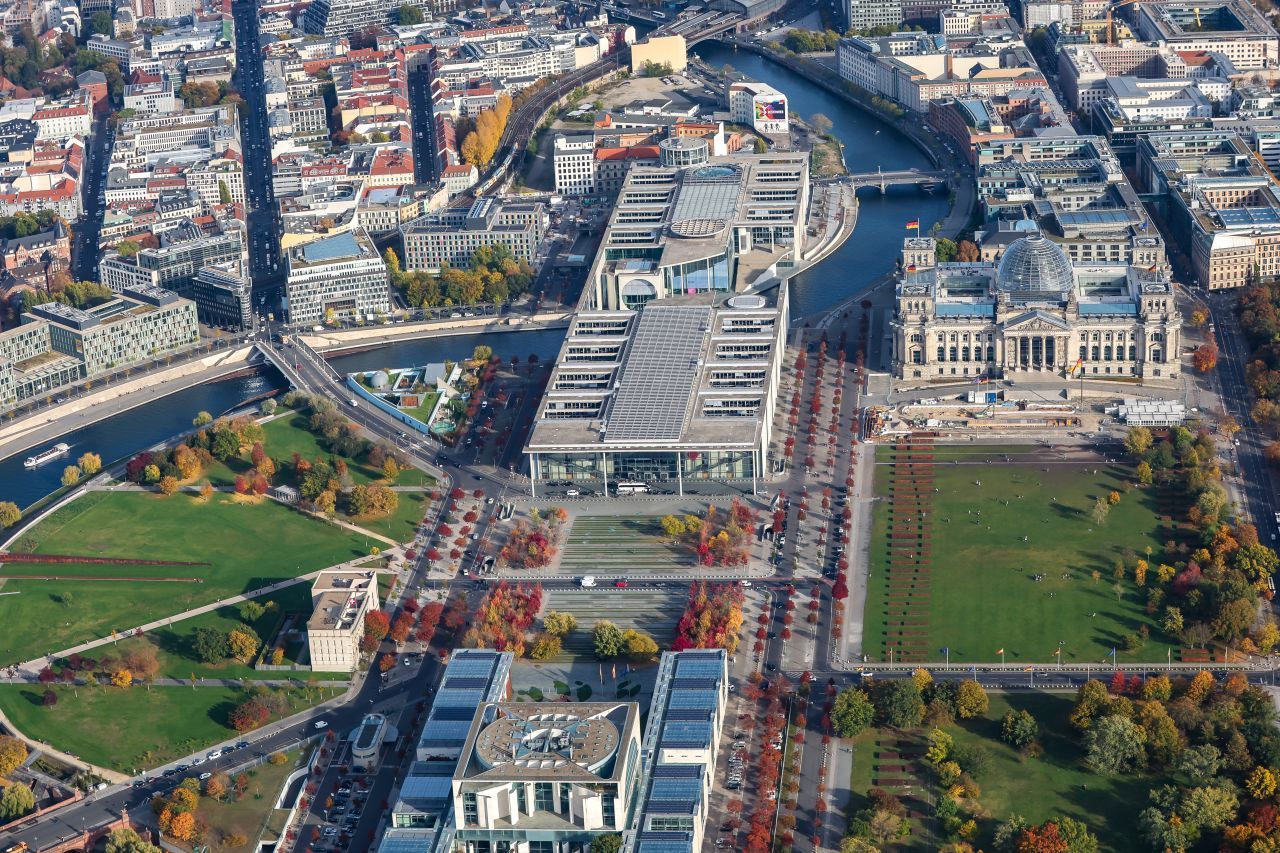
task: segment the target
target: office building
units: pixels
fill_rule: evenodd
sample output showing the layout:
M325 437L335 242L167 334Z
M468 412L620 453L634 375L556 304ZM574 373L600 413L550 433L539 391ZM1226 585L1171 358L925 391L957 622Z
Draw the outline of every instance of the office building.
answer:
M1150 193L1160 195L1172 238L1189 251L1197 284L1211 290L1239 287L1280 275L1280 190L1274 178L1240 137L1232 131L1213 131L1155 134L1138 141L1139 178Z
M483 196L466 207L455 207L406 223L401 229L405 254L405 269L438 271L448 266L463 267L468 265L476 249L493 245L506 246L518 260L535 263L539 246L548 226L548 217L545 206L539 202L522 202Z
M313 670L321 672L353 672L359 663L361 642L366 614L379 609L377 574L372 571L325 571L318 572L311 588L312 613L307 623L307 634L310 665Z
M296 324L309 324L336 319L367 318L390 311L390 285L387 269L376 246L363 229L356 229L291 248L287 254L286 299L289 319Z
M787 325L787 288L784 282L768 296L709 290L655 299L630 308L603 310L582 307L576 314L555 365L526 446L534 495L542 480L569 480L592 483L604 491L620 480L658 482L682 495L685 479L749 481L753 489L770 465L770 442ZM646 295L657 286L646 281ZM639 267L636 274L653 276Z
M142 249L131 257L120 256L116 251L108 252L99 263L99 280L118 294L128 287L146 286L162 287L190 297L195 276L202 268L240 260L244 251L242 235L238 229L233 228L219 234L185 240L178 240L159 247Z
M631 48L631 69L633 73L640 74L644 73L645 65L651 63L665 68L670 72L681 73L687 68L687 44L683 36L679 35L662 36L652 35L644 40L635 42Z
M1074 265L1060 246L1033 231L1009 244L997 262L937 263L933 238L908 238L904 243L892 330L894 378L903 386L924 386L937 381L982 377L1027 380L1076 377L1133 379L1167 384L1179 377L1181 317L1167 272L1143 269L1121 263Z
M660 662L644 736L642 798L636 823L624 836L624 853L695 853L704 849L705 831L721 734L727 709L728 687L728 657L724 649L665 652Z
M195 304L167 290L146 286L126 289L119 297L84 310L55 302L34 306L22 315L22 326L0 333L0 406L9 406L23 399L148 360L199 341L199 332Z
M514 660L512 653L475 649L458 649L452 653L439 686L431 702L427 718L414 749L413 761L394 796L388 825L377 847L378 853L451 853L454 849L455 825L453 779L467 743L478 707L506 699L510 693L510 673Z
M729 83L728 96L730 111L733 121L751 127L761 134L787 134L789 129L787 97L783 93L769 85L748 80Z
M633 166L626 176L588 279L586 304L594 309L613 310L636 308L653 299L710 292L725 294L740 291L795 264L804 246L809 202L808 155L791 153L713 157L704 165L684 168L669 166Z
M194 276L191 288L191 298L196 304L200 321L208 325L231 330L244 330L253 328L252 286L246 266L240 259L203 266Z
M621 833L630 823L640 784L641 740L639 705L632 702L488 702L477 707L452 780L453 850L459 853L494 853L501 848L516 853L586 851L594 837Z
M1129 14L1138 37L1143 41L1160 42L1177 51L1201 51L1221 53L1239 70L1274 69L1280 61L1280 36L1262 14L1247 0L1213 0L1209 3L1184 0L1169 0L1169 2L1144 2L1129 7Z
M886 26L896 27L904 21L904 12L901 0L846 0L842 5L846 20L846 29L857 31L868 31L874 28Z

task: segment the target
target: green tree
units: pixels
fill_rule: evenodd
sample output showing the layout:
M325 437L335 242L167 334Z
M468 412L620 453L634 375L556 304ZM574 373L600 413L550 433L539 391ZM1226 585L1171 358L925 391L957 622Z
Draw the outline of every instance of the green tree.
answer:
M573 614L568 612L548 611L543 619L544 630L548 633L558 637L564 637L577 628L577 621Z
M548 632L543 632L537 636L529 651L529 657L534 660L545 661L553 658L560 654L562 650L561 638Z
M26 761L28 754L27 746L19 739L9 736L0 736L0 776L8 776Z
M1095 720L1085 735L1086 763L1096 772L1109 775L1141 769L1145 761L1146 732L1128 716L1108 715Z
M633 629L627 629L623 634L623 643L626 654L635 657L651 657L658 654L659 647L655 640L646 633Z
M601 659L610 659L618 657L624 650L623 632L611 622L606 620L600 620L595 625L592 632L593 643L596 656Z
M199 411L192 421L193 426L198 427L203 427L213 422L213 417L208 411Z
M961 719L968 719L985 715L989 708L989 700L987 694L977 681L971 679L967 679L959 683L956 694L956 716Z
M1194 784L1201 785L1206 784L1216 778L1223 766L1222 752L1216 747L1210 744L1204 744L1190 747L1181 754L1177 767L1178 772L1182 773Z
M230 647L228 642L227 633L210 626L201 626L194 631L192 647L199 659L205 663L216 663L224 660L230 656Z
M21 510L15 503L7 501L0 501L0 528L5 528L10 527L17 523L21 520L22 516Z
M1082 822L1068 817L1056 818L1060 838L1067 843L1066 853L1097 853L1099 846L1097 837L1090 832L1087 826Z
M1004 741L1020 751L1025 751L1035 742L1038 736L1038 724L1034 717L1026 709L1016 711L1010 710L1002 720L1001 736Z
M219 200L221 204L226 205L230 204L232 201L231 193L228 186L225 181L219 179L218 184Z
M19 818L35 809L35 796L31 789L24 783L16 782L6 787L0 797L0 817L7 822Z
M108 36L113 35L113 22L111 13L105 10L96 12L90 17L85 32L86 41L91 36L95 34L102 34Z
M936 242L936 258L938 262L950 262L954 260L958 252L958 247L955 242L947 238L938 238Z
M619 853L622 846L622 837L620 834L613 833L594 837L590 843L589 848L590 853Z
M837 736L847 738L854 737L870 725L875 715L875 708L867 694L862 688L850 687L840 692L833 704L831 715L832 729Z
M130 240L122 240L116 246L117 253L122 257L128 258L136 255L141 249L140 243Z
M911 679L882 681L877 685L872 697L876 713L875 719L878 725L905 728L918 726L923 717L923 702L920 690Z
M265 613L267 608L260 602L254 600L248 600L241 606L239 611L242 621L248 624L252 624L258 621Z
M422 23L424 19L423 14L420 8L409 3L402 3L397 10L397 20L400 26L414 26Z
M104 853L161 853L161 848L143 841L139 835L133 829L125 827L114 830L107 836L105 845Z
M1145 427L1134 427L1129 429L1125 439L1126 450L1135 457L1142 457L1149 451L1153 443L1152 431Z

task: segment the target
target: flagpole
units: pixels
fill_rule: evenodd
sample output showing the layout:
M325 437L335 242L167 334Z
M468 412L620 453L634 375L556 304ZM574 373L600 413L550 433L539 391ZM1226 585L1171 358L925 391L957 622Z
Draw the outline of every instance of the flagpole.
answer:
M1003 648L1001 651L1000 649L1002 668L1005 664L1005 653Z

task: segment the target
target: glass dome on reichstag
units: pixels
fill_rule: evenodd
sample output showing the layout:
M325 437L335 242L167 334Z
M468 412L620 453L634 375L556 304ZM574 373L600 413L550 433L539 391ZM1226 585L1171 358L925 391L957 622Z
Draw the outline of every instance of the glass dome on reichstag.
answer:
M997 282L999 289L1014 296L1034 297L1038 296L1059 298L1073 287L1074 281L1071 261L1060 246L1039 234L1033 234L1015 241L1007 248L999 262L997 272Z

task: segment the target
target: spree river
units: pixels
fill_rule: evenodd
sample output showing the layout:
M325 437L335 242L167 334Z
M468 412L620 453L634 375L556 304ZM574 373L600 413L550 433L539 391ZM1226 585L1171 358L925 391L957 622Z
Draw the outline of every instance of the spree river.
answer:
M919 218L922 234L948 214L949 204L945 190L930 195L914 187L892 188L883 197L876 188L859 190L860 209L854 233L843 245L814 268L792 279L790 296L793 317L828 309L859 292L880 276L892 270L901 249L901 240L910 234L904 224ZM886 171L912 168L933 169L931 162L912 142L872 114L834 96L803 77L752 52L733 49L717 42L702 42L693 51L715 69L727 64L751 78L771 85L787 96L791 115L806 119L819 112L831 119L834 134L843 143L846 167L852 172L873 172L879 167Z
M792 280L792 311L799 316L829 308L856 294L892 268L906 230L905 222L919 218L923 232L948 213L945 192L929 195L915 188L902 188L882 196L876 189L861 190L858 224L851 238L818 266ZM872 115L814 86L811 82L750 52L734 50L717 43L702 43L695 51L715 68L726 64L787 94L792 114L806 118L820 112L832 120L834 132L845 146L846 165L855 172L931 166L926 157L904 137ZM195 413L202 410L219 415L266 391L286 387L282 376L272 368L252 375L210 383L179 392L62 437L71 447L70 460L86 450L98 453L107 461L119 459L166 440L188 428ZM532 353L544 360L555 357L565 333L561 329L406 341L333 359L334 367L343 372L444 361L469 354L476 344L486 343L507 361L513 354L524 360ZM66 457L29 471L22 464L25 457L46 448L45 444L0 461L0 498L26 507L58 488Z

